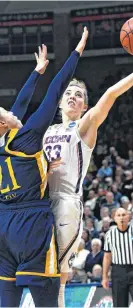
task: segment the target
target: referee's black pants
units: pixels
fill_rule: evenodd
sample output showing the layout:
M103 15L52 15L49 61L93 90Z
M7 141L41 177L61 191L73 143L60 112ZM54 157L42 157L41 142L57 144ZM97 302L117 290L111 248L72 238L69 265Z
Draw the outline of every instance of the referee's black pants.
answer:
M130 293L133 301L133 265L113 265L112 268L112 291L113 303L113 307L128 307L129 293Z

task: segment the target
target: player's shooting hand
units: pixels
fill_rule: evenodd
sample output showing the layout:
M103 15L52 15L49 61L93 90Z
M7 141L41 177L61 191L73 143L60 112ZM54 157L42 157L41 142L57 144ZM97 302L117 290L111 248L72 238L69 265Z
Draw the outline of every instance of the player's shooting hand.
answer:
M58 167L62 164L64 164L64 163L61 158L58 158L53 161L49 163L49 166L48 175L53 174L53 170Z
M43 43L41 48L39 45L38 49L38 53L39 54L35 53L35 57L37 62L37 66L36 66L35 70L41 74L43 74L45 71L49 63L49 60L47 60L47 48Z
M76 48L74 49L80 53L80 57L81 56L86 45L86 43L89 33L87 27L84 27L84 29L81 39L78 44Z

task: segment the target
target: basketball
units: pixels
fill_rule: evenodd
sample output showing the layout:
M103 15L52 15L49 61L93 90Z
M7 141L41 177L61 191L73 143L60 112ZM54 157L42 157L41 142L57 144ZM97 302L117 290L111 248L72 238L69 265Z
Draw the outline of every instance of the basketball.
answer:
M121 29L120 34L120 40L123 47L128 53L133 55L133 18L131 18L125 22Z

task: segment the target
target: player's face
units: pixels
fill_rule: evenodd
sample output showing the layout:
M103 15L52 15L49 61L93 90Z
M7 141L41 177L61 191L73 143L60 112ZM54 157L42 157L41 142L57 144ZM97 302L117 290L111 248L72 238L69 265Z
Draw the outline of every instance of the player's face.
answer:
M84 111L87 109L87 106L85 106L84 101L84 89L81 88L77 86L68 86L68 87L64 93L62 99L61 104L60 106L64 114L65 114L73 120L79 119Z

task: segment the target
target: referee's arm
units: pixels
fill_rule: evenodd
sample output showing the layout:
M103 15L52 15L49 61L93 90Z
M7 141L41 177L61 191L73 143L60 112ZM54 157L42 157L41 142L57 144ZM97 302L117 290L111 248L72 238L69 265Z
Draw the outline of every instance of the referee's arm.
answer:
M108 238L109 232L107 232L105 237L104 250L103 266L103 275L102 284L105 289L108 289L109 287L109 282L108 275L109 269L111 265L112 261L112 257L110 248L109 237Z

